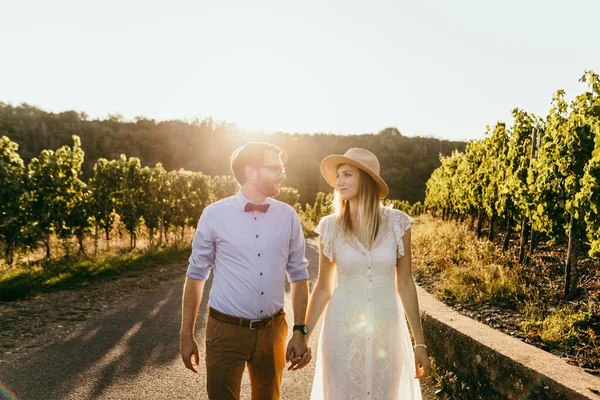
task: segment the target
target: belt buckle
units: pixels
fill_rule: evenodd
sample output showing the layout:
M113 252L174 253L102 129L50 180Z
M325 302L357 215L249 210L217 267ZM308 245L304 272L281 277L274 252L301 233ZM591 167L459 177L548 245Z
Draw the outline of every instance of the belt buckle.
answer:
M263 322L262 321L262 319L256 319L254 320L250 320L249 327L250 330L255 330L257 329L253 327L253 323Z

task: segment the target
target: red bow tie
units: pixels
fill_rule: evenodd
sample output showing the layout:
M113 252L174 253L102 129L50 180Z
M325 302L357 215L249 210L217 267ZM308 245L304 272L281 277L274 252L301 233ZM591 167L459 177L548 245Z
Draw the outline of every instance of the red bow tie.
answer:
M252 203L248 202L245 206L245 212L249 212L256 211L266 213L270 206L269 204L264 204L256 205Z

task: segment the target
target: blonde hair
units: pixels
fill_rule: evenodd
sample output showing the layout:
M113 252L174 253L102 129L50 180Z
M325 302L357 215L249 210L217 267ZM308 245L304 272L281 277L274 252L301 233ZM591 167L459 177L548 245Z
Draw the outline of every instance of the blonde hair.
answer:
M374 179L368 174L359 168L359 175L358 206L358 217L357 221L358 225L355 230L358 238L365 247L370 250L377 236L381 222L381 209L382 205L379 198L377 185ZM339 192L335 189L333 204L335 213L338 215L337 222L343 232L347 235L351 235L354 229L351 219L349 201L341 199Z

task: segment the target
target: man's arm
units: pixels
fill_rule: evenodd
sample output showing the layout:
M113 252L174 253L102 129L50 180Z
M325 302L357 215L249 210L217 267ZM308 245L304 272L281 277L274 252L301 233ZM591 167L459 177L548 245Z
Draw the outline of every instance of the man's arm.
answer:
M308 285L308 280L298 280L300 281L291 282L291 294L294 318L294 325L304 325L305 323L306 313L308 301L308 296L309 292ZM302 332L295 331L294 334Z
M185 367L197 373L191 359L194 355L197 366L199 361L199 357L197 344L194 338L194 331L197 314L202 297L205 283L209 276L211 268L214 263L215 247L215 243L210 222L210 216L205 210L200 219L194 238L192 245L192 253L189 259L189 265L187 270L183 296L182 301L182 318L180 334L180 351Z
M301 225L297 215L294 211L292 218L292 232L289 248L289 256L287 268L288 278L290 282L291 290L292 304L294 316L294 324L301 325L305 324L306 313L308 302L308 261L305 256L306 243L304 237ZM288 345L286 355L286 361L291 361L291 366L287 369L298 369L303 367L310 361L311 355L307 345L307 337L301 331L294 331Z
M206 281L186 277L183 296L182 307L182 319L180 335L180 352L184 363L186 367L196 373L197 371L192 363L191 357L194 356L196 366L199 362L199 354L197 344L194 338L194 330L196 319L204 288Z
M288 370L295 370L305 367L312 357L308 345L308 336L297 330L292 332L292 336L288 344L286 355L286 361L291 362ZM305 320L308 301L308 280L298 280L290 283L291 289L292 304L294 316L294 325L305 325Z
M308 301L308 261L305 256L306 243L300 222L297 214L293 211L292 220L292 228L291 237L289 245L289 254L286 269L291 288L291 293L295 324L305 324L306 312Z

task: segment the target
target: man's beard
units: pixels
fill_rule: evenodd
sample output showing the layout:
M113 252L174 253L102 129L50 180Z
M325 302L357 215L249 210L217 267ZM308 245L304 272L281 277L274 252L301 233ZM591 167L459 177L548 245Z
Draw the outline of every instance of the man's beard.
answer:
M270 181L266 179L259 178L259 179L256 185L257 190L262 194L267 197L273 197L277 196L280 192L278 181Z

